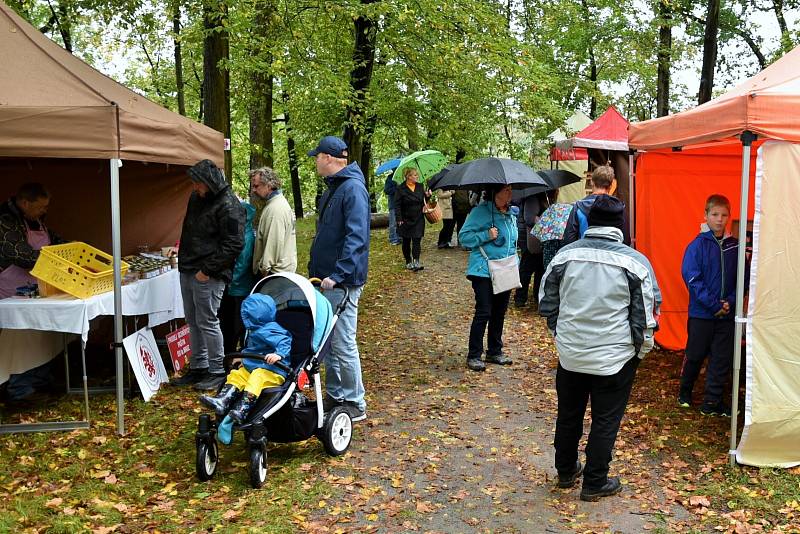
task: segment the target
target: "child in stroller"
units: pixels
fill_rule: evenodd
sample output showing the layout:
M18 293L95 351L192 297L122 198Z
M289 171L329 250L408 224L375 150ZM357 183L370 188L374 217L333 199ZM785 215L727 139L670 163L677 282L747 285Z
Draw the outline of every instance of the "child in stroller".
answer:
M261 487L266 479L267 441L288 443L306 440L312 436L320 438L328 455L343 455L349 447L352 435L352 421L346 407L337 405L325 413L319 372L320 363L330 349L330 338L339 316L349 303L347 294L334 311L329 301L305 277L292 273L280 273L261 279L243 305L243 313L253 311L254 324L261 325L248 335L255 338L263 326L263 319L274 316L262 313L265 301L261 296L270 296L275 306L274 321L261 340L269 354L235 353L225 355L226 368L234 359L253 360L271 373L264 373L257 367L232 372L216 396L203 398L203 404L214 409L214 415L200 414L196 435L196 467L199 478L204 481L213 478L218 462L217 434L221 442L230 443L234 431L243 431L250 454L250 480L253 487ZM228 410L238 395L248 402L236 421ZM265 375L276 382L267 382L264 388L255 383L250 387L247 381ZM310 386L314 388L315 400L310 399L301 391ZM258 398L254 401L246 396L249 392ZM245 393L237 393L243 384ZM246 347L252 347L248 337ZM234 408L240 408L241 399ZM291 349L286 352L287 342Z
M241 367L235 368L229 373L225 384L216 396L204 395L200 397L201 403L215 411L216 415L225 418L221 424L218 438L222 443L229 444L231 439L230 430L234 422L240 424L245 420L264 388L280 386L285 381L288 371L275 365L278 361L291 368L291 334L285 329L275 322L276 308L274 300L268 295L257 293L248 296L242 303L241 314L243 323L248 333L246 346L241 352L253 356L241 359Z

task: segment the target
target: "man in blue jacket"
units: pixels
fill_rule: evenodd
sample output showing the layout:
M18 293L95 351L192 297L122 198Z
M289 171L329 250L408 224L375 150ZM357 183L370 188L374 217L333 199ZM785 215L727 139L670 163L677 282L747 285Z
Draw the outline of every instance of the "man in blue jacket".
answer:
M704 400L700 410L703 415L718 415L730 417L730 409L722 400L723 389L731 368L735 335L734 314L731 307L735 304L738 254L738 240L724 234L730 215L730 204L727 198L721 195L711 195L706 202L705 219L710 230L701 233L687 246L682 263L682 275L689 291L688 336L682 371L678 403L682 407L690 408L692 401L692 389L707 355L709 359L706 374Z
M326 358L326 412L339 403L347 408L354 423L366 419L366 406L359 353L356 338L358 302L367 279L370 230L370 205L364 177L358 163L347 164L347 145L339 137L325 136L308 155L314 157L318 174L324 178L328 188L320 199L316 234L310 250L309 276L322 279L322 288L335 309L345 296L344 286L348 291L348 304L340 316L332 335L330 352Z

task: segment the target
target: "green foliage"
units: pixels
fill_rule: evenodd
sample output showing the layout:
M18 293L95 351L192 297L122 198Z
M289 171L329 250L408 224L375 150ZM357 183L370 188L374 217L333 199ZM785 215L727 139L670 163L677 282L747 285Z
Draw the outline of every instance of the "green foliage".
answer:
M373 162L424 148L438 149L454 160L457 153L472 158L498 154L543 163L546 154L540 141L577 108L587 112L594 101L598 115L611 103L634 121L655 116L658 26L657 1L609 0L420 0L411 3L400 0L358 1L243 0L229 3L230 61L225 66L230 72L234 188L245 196L250 148L250 108L260 90L253 78L268 75L273 78L273 165L289 183L286 113L296 143L304 204L309 207L319 184L312 161L304 155L322 135L343 134L346 110L356 102L349 82L353 64L354 20L361 15L377 22L376 55L371 84L365 97L363 117L376 123L371 136ZM202 51L202 2L196 0L13 0L10 5L63 46L65 31L76 54L164 106L177 111L174 40L181 44L187 116L201 119ZM751 35L771 61L791 47L798 36L790 22L779 43L766 43L752 19L757 10L768 12L778 4L738 0L722 5L720 43L742 43L743 34ZM673 35L672 58L673 72L690 64L701 46L704 3L697 0L671 0ZM724 84L752 73L752 66L721 50L717 66ZM672 109L679 109L695 98L673 76ZM180 10L180 33L173 31L173 12ZM783 0L785 11L798 8L798 0Z

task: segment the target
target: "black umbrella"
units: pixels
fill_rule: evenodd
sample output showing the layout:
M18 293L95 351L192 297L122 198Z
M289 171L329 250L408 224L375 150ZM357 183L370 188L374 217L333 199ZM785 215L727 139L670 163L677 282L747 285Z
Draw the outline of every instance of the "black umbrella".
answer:
M448 164L447 166L430 178L427 185L429 190L430 189L432 190L438 187L437 186L438 182L448 174L452 170L458 166L458 164Z
M458 165L437 182L435 188L440 189L481 189L493 185L510 185L515 188L523 188L536 185L550 187L548 183L535 171L527 165L518 161L508 159L491 157L471 161Z
M559 188L567 185L581 181L581 177L571 172L560 169L550 169L546 170L541 170L536 172L549 184L545 186L540 185L527 187L523 189L518 189L513 192L512 201L518 202L527 197L546 191Z

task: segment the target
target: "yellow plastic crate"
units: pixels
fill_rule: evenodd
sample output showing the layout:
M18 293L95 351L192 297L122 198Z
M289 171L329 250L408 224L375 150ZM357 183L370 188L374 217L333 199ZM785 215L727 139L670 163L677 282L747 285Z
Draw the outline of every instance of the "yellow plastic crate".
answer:
M86 299L95 295L113 290L113 257L85 243L79 242L73 242L65 244L46 246L41 249L39 258L31 271L32 275L52 286L81 299ZM126 275L129 266L124 260L121 264L121 276Z

